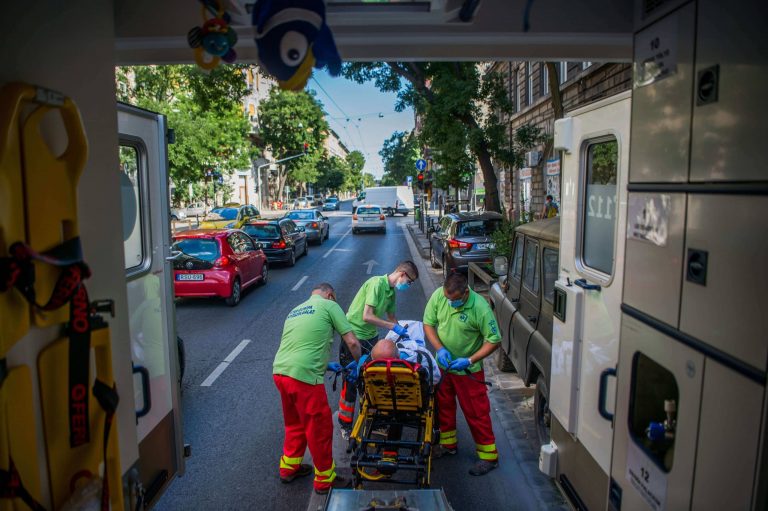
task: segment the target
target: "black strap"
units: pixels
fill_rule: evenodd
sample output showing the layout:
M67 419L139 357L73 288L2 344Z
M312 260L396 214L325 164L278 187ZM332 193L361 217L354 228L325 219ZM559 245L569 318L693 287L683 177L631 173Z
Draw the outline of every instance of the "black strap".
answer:
M24 486L19 474L16 468L12 458L9 458L9 466L8 470L0 469L0 498L6 498L8 499L19 498L33 511L45 511L45 508L31 496Z
M80 285L70 303L70 321L67 329L69 338L69 419L70 447L74 448L89 442L90 438L89 399L88 390L89 386L91 319L87 292L84 285Z
M93 389L93 394L102 408L106 412L103 442L103 453L104 467L102 483L101 506L101 511L109 511L110 507L109 500L109 482L107 456L109 434L114 417L119 401L119 396L114 385L110 387L99 379L96 379Z
M485 385L490 388L493 387L491 383L487 381L483 381L476 378L475 378L473 373L468 370L470 369L465 369L464 372L467 375L473 380L479 383L481 383Z

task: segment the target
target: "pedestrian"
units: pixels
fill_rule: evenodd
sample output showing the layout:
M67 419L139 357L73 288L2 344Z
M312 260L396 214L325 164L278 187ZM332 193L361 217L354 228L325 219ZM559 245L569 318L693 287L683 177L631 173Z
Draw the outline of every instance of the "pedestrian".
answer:
M541 218L551 218L557 216L559 212L559 207L554 200L552 195L547 195L545 201L541 214Z
M406 291L418 278L418 269L412 261L403 261L389 274L369 278L358 291L348 309L347 318L365 353L369 353L378 340L378 327L394 331L399 335L407 335L407 329L398 323L395 314L395 291ZM342 387L339 403L338 419L343 439L348 440L352 431L357 390L355 386L345 380ZM339 360L343 366L352 361L351 354L343 343L340 347ZM386 319L381 318L386 315Z
M356 362L361 356L360 344L342 309L337 303L333 287L327 283L321 283L314 288L309 299L296 307L289 313L285 322L281 340L273 365L273 378L281 397L285 430L285 434L279 472L281 482L288 483L299 477L308 476L312 471L312 466L300 463L308 445L314 465L314 491L319 494L327 494L331 487L337 488L350 486L351 480L336 475L332 451L333 423L323 380L326 369L340 371L338 363L329 363L330 351L334 330L340 334L353 362L346 367L355 376L357 372Z
M473 436L476 452L479 459L469 471L471 475L478 476L485 475L498 466L498 456L490 415L490 405L481 361L497 349L500 338L495 317L486 300L470 289L465 276L459 273L452 273L445 280L443 287L437 289L427 303L423 321L426 337L436 351L438 364L443 371L442 379L437 388L438 421L440 429L439 445L432 456L437 458L457 453L456 406L457 400Z

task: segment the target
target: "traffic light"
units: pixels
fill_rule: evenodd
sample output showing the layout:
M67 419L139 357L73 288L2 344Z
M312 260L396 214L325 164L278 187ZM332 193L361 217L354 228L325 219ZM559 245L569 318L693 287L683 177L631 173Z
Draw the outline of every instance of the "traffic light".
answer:
M417 180L419 188L422 189L423 189L424 181L424 174L423 172L419 172L417 176Z
M305 154L307 153L309 148L309 144L305 142L303 145L303 151Z

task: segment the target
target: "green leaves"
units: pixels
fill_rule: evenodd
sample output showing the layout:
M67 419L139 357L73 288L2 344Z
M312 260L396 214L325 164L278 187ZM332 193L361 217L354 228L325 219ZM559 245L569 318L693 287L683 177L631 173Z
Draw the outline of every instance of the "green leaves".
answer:
M382 148L379 152L384 165L384 171L383 182L389 185L401 185L405 182L408 175L412 176L416 173L415 164L416 160L420 157L420 145L415 134L410 132L396 132L387 140L385 140Z

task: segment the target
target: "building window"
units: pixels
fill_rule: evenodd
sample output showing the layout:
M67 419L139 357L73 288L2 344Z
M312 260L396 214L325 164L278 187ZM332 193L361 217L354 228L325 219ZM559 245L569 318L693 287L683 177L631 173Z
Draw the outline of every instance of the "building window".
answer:
M544 248L543 253L544 298L548 303L553 303L554 299L554 285L558 275L558 251L550 248Z
M584 177L585 181L581 232L582 230L581 263L585 266L610 276L613 270L613 261L617 215L618 144L614 138L589 143L585 148Z
M145 248L145 237L142 219L142 208L147 206L142 201L144 184L143 175L144 170L141 165L138 146L121 145L119 150L120 160L124 250L124 268L128 274L132 274L144 267L147 260L147 252Z
M526 239L525 248L525 254L523 276L523 282L526 289L535 295L538 295L539 291L539 276L538 253L538 245L530 239Z
M533 80L532 65L529 61L526 66L527 84L527 104L532 106L533 102Z
M542 94L545 96L550 93L549 84L549 71L547 66L545 62L541 62L542 75L541 73L542 79Z
M248 107L249 115L254 116L256 112L255 107L253 104L249 104Z
M518 107L517 111L522 111L524 104L524 83L525 83L523 75L522 70L521 70L516 73L517 77L516 83L518 102Z
M565 83L568 79L568 63L563 61L559 63L559 78L560 84Z

